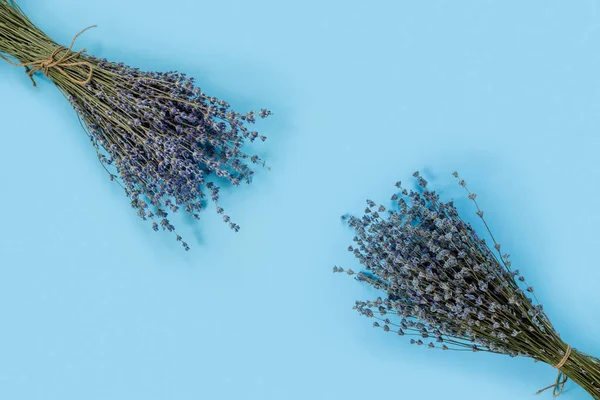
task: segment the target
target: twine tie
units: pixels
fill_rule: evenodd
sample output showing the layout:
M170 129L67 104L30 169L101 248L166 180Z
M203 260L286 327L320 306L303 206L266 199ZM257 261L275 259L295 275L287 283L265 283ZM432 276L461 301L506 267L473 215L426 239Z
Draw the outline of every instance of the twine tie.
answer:
M37 87L36 83L33 76L36 72L40 71L48 78L49 72L53 69L65 77L71 82L83 86L91 82L93 74L93 67L91 63L86 61L72 61L87 50L84 48L77 52L72 52L73 45L79 36L89 29L96 27L95 25L86 28L75 35L69 47L60 46L53 51L47 59L42 59L27 63L16 63L1 55L0 57L13 66L24 67L34 86ZM70 67L80 67L87 71L87 79L80 80L66 72L64 69ZM61 51L65 52L61 57L56 58Z
M560 370L565 364L571 355L572 349L570 345L567 345L567 349L562 359L556 364L557 365L552 366L558 370L558 374L555 383L544 388L539 390L536 394L540 394L541 393L548 389L553 388L553 397L557 397L562 393L565 384L569 378Z

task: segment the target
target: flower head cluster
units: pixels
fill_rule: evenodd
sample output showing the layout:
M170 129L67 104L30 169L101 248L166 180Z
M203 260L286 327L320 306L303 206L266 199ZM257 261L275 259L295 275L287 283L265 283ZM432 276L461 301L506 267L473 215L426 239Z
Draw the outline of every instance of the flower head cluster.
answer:
M348 248L356 257L366 270L357 274L355 278L385 292L386 297L373 300L356 302L355 309L363 315L375 319L374 326L399 335L413 336L410 343L447 350L487 351L515 356L520 355L555 363L559 361L564 345L550 323L540 304L529 296L534 290L525 284L518 270L512 270L508 254L500 254L500 245L494 242L493 250L477 235L472 226L461 218L453 202L442 202L436 193L427 189L427 181L416 172L419 190L405 190L397 183L400 192L392 196L393 206L391 210L368 199L363 217L346 217L350 226L355 230L354 244ZM334 267L334 272L344 272L344 268ZM484 217L477 205L477 216ZM474 202L476 196L469 192L469 196ZM460 185L466 188L466 183L460 179Z
M236 113L226 102L207 95L195 84L194 79L177 72L145 72L121 63L114 63L85 54L85 49L75 52L72 48L76 38L88 28L76 35L69 48L60 46L30 21L15 2L7 0L0 0L0 57L12 64L23 66L34 83L33 73L42 71L66 96L76 111L110 178L120 183L140 217L145 220L151 220L154 230L174 231L174 227L168 218L168 214L183 210L197 219L208 198L218 203L220 186L226 181L235 186L243 182L250 182L253 175L250 164L264 164L259 156L247 154L243 149L244 143L267 139L250 128L257 118L266 118L272 113L264 108L257 114L251 111L245 114ZM235 232L240 228L226 214L222 218ZM180 236L176 236L185 249L190 249ZM216 211L224 215L224 210L216 203Z
M88 56L83 57L94 66L92 81L83 87L64 79L55 82L63 91L85 125L90 139L97 151L99 159L109 172L111 180L117 180L122 186L141 219L152 221L153 230L175 231L167 215L182 210L197 219L208 198L217 203L219 198L220 182L228 182L236 186L243 182L249 183L253 174L249 164L265 164L258 156L246 154L242 148L246 141L265 140L265 136L249 129L249 125L254 124L257 117L265 118L272 113L264 108L257 115L253 112L242 114L233 111L228 103L205 94L194 84L194 79L178 72L144 72L121 63L114 63ZM218 204L216 210L234 231L239 231L238 227ZM188 244L182 241L184 248L189 249Z

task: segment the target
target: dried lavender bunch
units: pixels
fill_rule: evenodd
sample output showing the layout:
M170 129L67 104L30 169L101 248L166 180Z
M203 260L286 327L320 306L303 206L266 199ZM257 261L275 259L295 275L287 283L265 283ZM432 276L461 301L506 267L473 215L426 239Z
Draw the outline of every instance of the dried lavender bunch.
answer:
M527 357L550 364L560 371L555 384L541 390L553 388L555 396L561 392L567 377L575 381L596 399L600 399L600 360L570 347L559 336L519 270L512 270L509 255L503 254L490 231L476 200L476 195L468 191L465 181L454 175L476 205L478 215L483 221L493 242L493 250L484 239L479 237L471 225L462 219L452 201L442 202L436 193L428 189L426 180L415 172L419 187L417 191L403 189L399 181L396 185L400 191L391 197L396 206L391 210L368 199L363 217L344 217L355 231L354 244L348 248L364 267L366 271L356 274L356 279L384 292L385 296L375 300L357 301L354 308L362 315L375 319L374 326L401 336L411 336L410 342L420 346L445 350L485 352ZM335 266L333 272L355 275L354 271Z
M221 215L224 211L218 204L220 184L215 181L227 181L236 187L242 182L250 182L254 173L248 164L264 164L259 156L246 154L242 148L245 143L260 138L263 142L267 138L248 128L258 118L254 111L243 114L233 111L228 103L205 94L195 84L194 79L177 72L148 72L84 54L85 50L77 52L57 44L32 23L14 1L0 0L0 52L9 57L2 57L11 64L23 66L35 85L34 74L39 71L43 72L67 98L76 111L101 163L112 180L119 182L141 219L152 221L153 230L175 231L167 213L183 210L196 219L200 210L205 207L205 200L209 195ZM236 232L240 227L223 214L223 220ZM257 116L264 119L272 113L263 108ZM176 234L186 251L190 247Z

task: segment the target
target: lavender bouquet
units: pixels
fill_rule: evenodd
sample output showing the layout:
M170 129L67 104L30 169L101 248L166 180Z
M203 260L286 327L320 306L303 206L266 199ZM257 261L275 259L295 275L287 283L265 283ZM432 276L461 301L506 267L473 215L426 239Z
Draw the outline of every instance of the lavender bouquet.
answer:
M242 182L249 182L254 174L248 164L265 164L258 156L247 154L241 149L246 142L267 138L248 128L257 118L255 111L242 114L233 111L228 103L205 94L195 84L194 79L177 72L144 72L121 63L116 63L84 54L86 50L73 51L74 42L83 31L76 35L68 48L56 43L30 21L14 0L0 0L0 57L12 65L23 67L35 86L35 74L40 72L53 82L73 106L97 154L99 160L111 179L119 183L142 219L151 221L154 230L175 231L167 213L182 210L198 220L200 210L206 206L205 198L209 196L216 205L216 210L220 215L225 212L217 203L219 196L218 180L238 185ZM240 229L226 214L222 218L235 232ZM264 119L272 113L263 108L257 116ZM190 247L175 233L177 239L187 251Z
M418 191L409 191L396 184L400 191L391 197L398 207L392 211L368 199L363 217L344 217L355 231L354 245L349 247L366 271L356 274L356 279L384 292L385 297L367 301L357 301L354 308L362 315L374 319L373 326L403 336L411 336L410 342L415 345L451 351L487 352L527 357L550 364L559 371L556 383L537 392L552 388L555 397L562 391L568 377L576 382L596 399L600 399L600 360L575 349L561 339L535 297L534 292L517 269L512 269L509 255L503 254L490 231L476 200L476 195L468 191L466 183L454 173L473 201L493 243L492 249L459 215L452 201L443 203L435 192L427 189L427 181L416 172L415 176L420 187ZM333 272L355 275L354 271L335 266Z

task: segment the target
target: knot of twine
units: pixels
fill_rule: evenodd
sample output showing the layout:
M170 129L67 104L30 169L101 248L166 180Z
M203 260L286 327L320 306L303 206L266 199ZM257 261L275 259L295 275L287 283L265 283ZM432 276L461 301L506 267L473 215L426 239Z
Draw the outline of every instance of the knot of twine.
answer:
M82 61L72 61L87 50L84 48L77 52L72 52L73 45L78 37L86 31L97 26L93 25L86 28L75 35L69 47L61 46L55 49L47 59L42 59L27 63L15 63L0 54L1 58L13 66L24 67L34 86L37 87L36 83L33 76L36 72L41 71L47 77L52 68L73 83L83 86L91 82L93 74L93 67L90 62ZM87 72L87 79L80 80L73 76L68 74L64 69L69 67L82 67ZM61 51L65 51L61 57L56 58Z
M558 369L558 374L555 383L537 391L536 394L539 394L543 392L548 389L553 388L553 397L557 397L563 392L564 386L568 379L568 377L560 370L564 365L567 361L571 354L572 350L571 346L567 344L567 349L562 359L557 364L552 367Z

